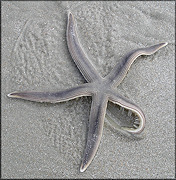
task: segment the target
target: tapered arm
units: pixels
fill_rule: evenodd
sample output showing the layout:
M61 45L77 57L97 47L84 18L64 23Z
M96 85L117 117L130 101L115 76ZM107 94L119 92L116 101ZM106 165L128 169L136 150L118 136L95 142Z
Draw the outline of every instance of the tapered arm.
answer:
M107 103L107 97L105 97L97 95L93 95L92 99L91 112L90 111L89 126L88 133L87 142L83 157L82 163L80 168L80 172L84 172L86 169L90 164L94 157L99 146L103 130L104 120L106 111Z
M121 129L131 133L141 133L143 130L145 126L145 118L144 114L140 108L136 105L128 100L118 95L116 92L112 91L109 94L109 101L110 101L115 104L117 104L122 107L133 112L138 118L139 124L137 128L135 127L136 128L121 127Z
M28 91L22 92L15 92L8 94L9 97L22 99L31 101L40 102L45 102L56 103L70 100L78 97L85 96L91 96L91 93L89 88L86 83L86 85L83 85L75 87L65 90L57 92L26 92Z
M97 71L89 60L86 56L83 50L80 45L79 41L78 40L75 24L74 19L72 13L69 12L68 15L67 33L67 42L69 51L75 63L82 74L86 80L88 82L92 82L96 80L101 78Z
M122 81L126 75L133 62L134 62L136 58L142 55L150 55L154 53L160 49L161 48L167 45L167 43L161 43L150 47L138 49L133 51L126 56L122 61L122 62L117 64L106 78L110 80L112 84L113 88L115 86L118 86Z

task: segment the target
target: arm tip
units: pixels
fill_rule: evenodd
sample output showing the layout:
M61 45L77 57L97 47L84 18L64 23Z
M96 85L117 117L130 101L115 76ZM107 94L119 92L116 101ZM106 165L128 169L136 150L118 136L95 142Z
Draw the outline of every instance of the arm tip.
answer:
M13 98L20 98L20 92L17 91L7 94L8 97Z
M168 42L164 42L166 43L161 43L163 44L162 47L166 47L164 46L168 45Z
M70 10L66 13L68 14L68 18L69 20L72 16L73 19L73 15L71 11Z
M6 95L9 97L14 97L14 94L13 96L14 93L10 93Z
M80 168L80 172L84 172L86 169L86 167L84 165L83 167L83 163Z

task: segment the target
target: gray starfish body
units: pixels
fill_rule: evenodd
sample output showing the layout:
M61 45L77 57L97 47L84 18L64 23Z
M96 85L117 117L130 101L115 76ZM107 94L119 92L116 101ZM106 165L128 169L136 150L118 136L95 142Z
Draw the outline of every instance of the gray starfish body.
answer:
M144 114L140 108L128 100L121 96L115 92L115 87L119 85L122 81L126 75L130 67L136 58L141 55L150 55L154 53L163 47L167 45L167 43L162 43L146 48L138 49L134 51L129 54L122 60L121 64L116 65L110 73L104 78L100 76L94 67L86 56L81 47L78 40L73 15L69 12L68 16L67 33L67 42L70 53L75 63L82 74L88 83L82 85L58 92L52 92L54 93L46 92L15 92L8 94L9 97L18 98L32 101L41 102L45 102L56 103L70 100L78 97L85 96L92 96L92 102L89 120L88 134L86 146L80 168L81 172L85 171L90 164L94 157L99 146L103 130L104 120L107 106L107 102L110 101L130 111L137 117L137 121L135 121L133 128L125 127L121 127L123 130L133 134L140 133L144 129L145 123L145 118Z

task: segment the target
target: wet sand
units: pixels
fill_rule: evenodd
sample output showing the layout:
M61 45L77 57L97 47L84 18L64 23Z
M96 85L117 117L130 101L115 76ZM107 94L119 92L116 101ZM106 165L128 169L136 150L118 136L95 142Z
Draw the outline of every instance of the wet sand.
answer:
M175 172L175 156L174 147L175 133L174 129L175 125L174 110L175 90L174 86L175 62L174 57L175 35L174 31L175 17L175 2L169 2L52 2L20 2L2 2L2 42L1 77L2 87L1 91L2 105L1 133L2 143L2 178L139 178L143 179L150 178L174 178ZM64 103L55 104L39 103L7 98L7 94L14 91L57 91L78 85L85 82L75 65L68 51L65 35L68 9L73 13L77 22L77 29L80 42L86 53L101 75L105 76L110 72L114 65L118 63L124 55L134 49L153 45L162 42L168 42L168 45L153 55L140 57L135 61L123 82L117 88L117 92L126 97L141 107L145 114L147 123L142 140L131 139L121 134L111 127L106 118L100 146L92 163L84 173L79 173L79 168L82 158L86 141L87 130L91 99L86 97ZM122 117L118 115L117 120Z

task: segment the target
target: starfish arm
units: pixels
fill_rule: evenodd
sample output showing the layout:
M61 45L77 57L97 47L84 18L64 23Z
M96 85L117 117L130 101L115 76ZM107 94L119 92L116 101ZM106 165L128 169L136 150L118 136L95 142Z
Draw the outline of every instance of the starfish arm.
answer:
M57 92L30 92L26 91L22 92L15 92L8 94L8 97L17 98L31 101L40 102L45 102L56 103L66 101L77 98L77 97L86 96L91 96L91 92L89 87L86 85L81 85L76 87L75 87L65 90Z
M109 101L111 101L111 102L120 106L130 111L132 111L137 118L134 120L138 122L136 127L132 128L126 127L121 127L121 129L131 133L138 134L136 133L141 133L143 130L145 126L145 116L141 109L138 106L131 102L127 99L118 95L116 92L112 91L109 94ZM134 125L135 127L135 124Z
M97 95L93 95L91 109L89 121L89 125L87 141L86 147L84 153L82 162L80 168L80 172L84 172L88 166L89 166L95 155L97 150L100 143L101 138L103 130L104 120L106 111L107 103L107 97L106 97L99 95L95 94Z
M116 86L118 86L122 81L126 75L133 62L134 62L136 58L142 55L150 55L154 53L160 49L161 48L167 45L167 43L161 43L150 47L138 49L133 51L126 56L122 61L121 63L116 65L107 77L107 79L111 82L113 87Z
M101 78L97 71L89 60L86 56L83 50L80 45L80 44L78 40L75 24L73 16L71 12L69 12L68 15L67 33L67 42L69 51L76 65L86 80L88 82L92 82L96 80Z

